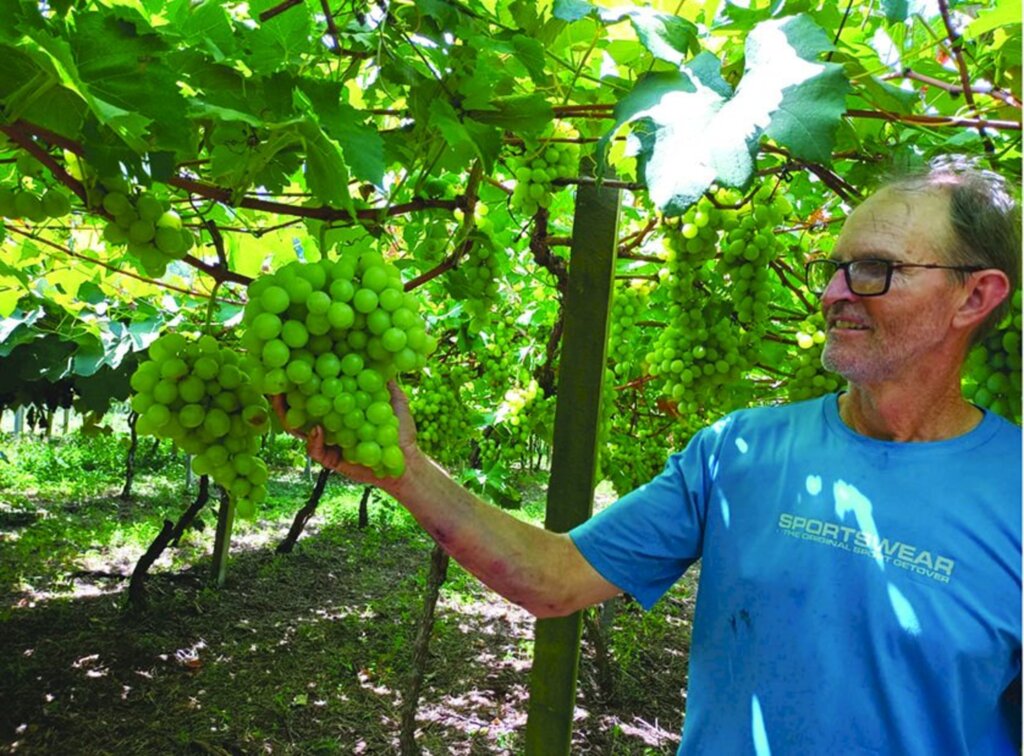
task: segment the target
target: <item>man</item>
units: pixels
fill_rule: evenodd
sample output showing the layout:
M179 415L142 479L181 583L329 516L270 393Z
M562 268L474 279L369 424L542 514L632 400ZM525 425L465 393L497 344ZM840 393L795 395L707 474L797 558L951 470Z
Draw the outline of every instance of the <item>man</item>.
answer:
M828 329L823 364L848 379L847 391L809 402L736 412L697 434L685 450L670 457L663 474L568 534L556 534L522 523L460 488L415 446L413 425L402 393L393 387L408 469L398 480L376 480L366 469L346 464L317 429L308 438L312 458L358 480L378 485L399 499L449 553L489 586L539 617L563 615L627 591L649 608L697 558L703 560L690 655L688 708L680 754L1014 754L1015 733L1003 694L1019 679L1021 664L1021 430L965 401L959 391L961 366L980 329L993 325L1018 281L1017 210L994 175L948 163L880 190L850 214L830 258L808 264L809 285L819 291Z

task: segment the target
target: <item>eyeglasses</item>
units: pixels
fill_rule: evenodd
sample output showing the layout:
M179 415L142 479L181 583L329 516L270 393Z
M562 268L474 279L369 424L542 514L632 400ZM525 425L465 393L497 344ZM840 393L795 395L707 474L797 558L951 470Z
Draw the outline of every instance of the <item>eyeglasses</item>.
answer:
M881 259L860 259L843 262L826 258L809 261L805 267L807 288L815 295L821 297L838 270L843 270L846 284L851 293L861 297L880 296L886 294L890 288L893 270L904 268L919 268L953 270L964 272L974 272L985 269L984 266L977 266L907 263Z

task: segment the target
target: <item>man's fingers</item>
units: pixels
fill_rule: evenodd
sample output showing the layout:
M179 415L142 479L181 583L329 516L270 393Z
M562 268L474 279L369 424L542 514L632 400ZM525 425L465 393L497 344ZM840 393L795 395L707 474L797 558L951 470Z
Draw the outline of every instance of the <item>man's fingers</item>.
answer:
M339 450L335 447L329 447L325 444L323 430L320 426L316 426L310 432L307 438L307 451L310 457L316 460L327 467L336 468L340 460Z
M286 398L284 394L277 394L270 397L271 405L281 424L285 431L298 438L303 438L307 437L302 432L297 429L289 428L286 419L287 409Z
M403 445L415 443L416 430L414 420L411 413L407 396L393 379L388 384L392 406L399 421L400 438Z

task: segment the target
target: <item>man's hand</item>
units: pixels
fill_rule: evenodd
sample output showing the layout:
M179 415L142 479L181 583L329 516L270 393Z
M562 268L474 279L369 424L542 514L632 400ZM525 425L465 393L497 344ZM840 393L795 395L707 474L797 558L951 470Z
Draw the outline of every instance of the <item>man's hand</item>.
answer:
M325 444L323 427L317 425L306 435L301 430L288 427L285 420L287 408L285 396L280 394L271 397L271 403L282 425L286 431L299 438L305 439L307 443L307 453L313 460L328 468L339 472L354 481L379 487L387 490L397 482L400 478L381 478L375 475L371 469L366 466L344 460L341 448ZM416 445L416 428L410 411L407 397L393 380L388 385L391 396L391 404L399 423L399 445L407 463L415 455L419 455L420 451Z

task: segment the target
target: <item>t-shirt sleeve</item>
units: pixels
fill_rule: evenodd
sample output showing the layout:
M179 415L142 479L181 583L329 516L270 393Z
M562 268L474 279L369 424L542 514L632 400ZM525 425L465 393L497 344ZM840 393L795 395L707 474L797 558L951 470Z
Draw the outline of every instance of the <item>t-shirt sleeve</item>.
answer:
M657 601L701 554L710 474L709 466L714 459L708 432L703 431L695 436L685 450L671 456L662 472L650 482L633 491L587 521L570 531L569 535L586 560L607 580L639 601L645 609L650 609Z

